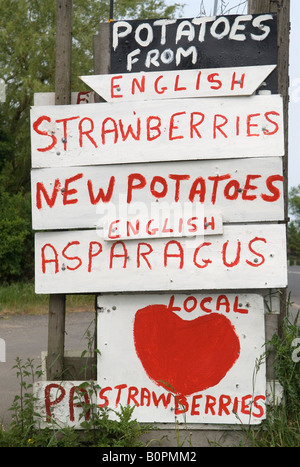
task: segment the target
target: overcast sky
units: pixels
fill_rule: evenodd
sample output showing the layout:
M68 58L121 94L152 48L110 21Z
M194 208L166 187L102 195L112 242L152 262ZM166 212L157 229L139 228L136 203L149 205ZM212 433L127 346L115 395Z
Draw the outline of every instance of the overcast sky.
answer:
M299 55L300 33L300 0L291 0L291 34L290 57L290 106L289 145L289 187L300 185L300 64ZM189 18L197 16L201 13L201 5L204 6L206 15L212 15L214 10L214 0L175 0L181 3L186 3L183 13L184 17ZM222 4L226 5L226 11L230 10L228 14L243 14L247 13L247 2L243 0L224 0ZM165 2L169 4L174 4L174 1L168 0ZM219 4L221 5L221 0L219 0Z

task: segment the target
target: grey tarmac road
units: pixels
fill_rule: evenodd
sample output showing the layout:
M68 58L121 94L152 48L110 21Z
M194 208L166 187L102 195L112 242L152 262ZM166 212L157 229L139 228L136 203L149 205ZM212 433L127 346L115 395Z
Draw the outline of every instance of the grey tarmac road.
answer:
M15 396L20 393L20 385L19 380L16 375L16 370L11 368L16 364L16 358L21 358L24 363L31 358L36 367L42 364L42 352L47 350L48 334L48 315L27 315L25 316L12 316L0 319L0 338L4 339L6 344L6 362L0 364L0 423L7 427L11 420L11 411L8 410L11 406ZM86 336L86 331L94 325L95 311L88 312L77 312L67 313L66 318L66 324L65 347L68 352L88 350L88 340Z
M16 362L17 357L21 358L24 363L28 358L33 360L36 366L41 364L41 356L42 352L47 350L48 332L48 315L40 315L34 316L12 316L0 319L0 338L5 340L6 346L6 362L0 364L0 423L7 427L10 422L12 413L8 410L11 406L15 395L19 393L19 381L16 375L16 370L12 369ZM79 312L67 313L66 320L66 328L65 345L67 352L87 350L87 344L86 332L93 324L95 316L95 311L88 311L84 312ZM292 318L300 309L300 266L289 267L289 291L291 292L290 299L292 303L291 310Z

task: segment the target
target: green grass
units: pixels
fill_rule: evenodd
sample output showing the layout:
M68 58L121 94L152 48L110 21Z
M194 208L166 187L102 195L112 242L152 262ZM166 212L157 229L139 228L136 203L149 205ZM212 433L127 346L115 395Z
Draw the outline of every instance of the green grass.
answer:
M0 316L11 314L40 314L47 313L49 309L49 295L40 294L36 294L34 290L34 283L18 282L7 285L0 286ZM67 295L66 300L66 311L94 311L94 302L95 298L94 295Z

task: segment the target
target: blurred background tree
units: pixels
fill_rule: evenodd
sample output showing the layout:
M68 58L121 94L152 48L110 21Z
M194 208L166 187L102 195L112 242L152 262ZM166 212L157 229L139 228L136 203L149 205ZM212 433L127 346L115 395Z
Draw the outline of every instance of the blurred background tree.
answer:
M288 226L287 240L288 242L288 256L291 262L297 261L300 262L300 184L296 187L292 187L289 192L289 211L292 216L292 219Z
M0 104L0 236L0 280L5 281L29 279L33 277L33 234L31 230L30 173L31 163L29 114L35 92L55 92L56 0L0 0L0 77L6 82L6 101ZM110 0L74 0L73 5L72 83L72 91L86 90L83 84L77 76L93 73L93 35L99 31L99 23L108 21L110 8ZM114 19L127 18L127 19L168 18L180 15L181 7L177 2L168 7L163 0L117 0L114 5Z

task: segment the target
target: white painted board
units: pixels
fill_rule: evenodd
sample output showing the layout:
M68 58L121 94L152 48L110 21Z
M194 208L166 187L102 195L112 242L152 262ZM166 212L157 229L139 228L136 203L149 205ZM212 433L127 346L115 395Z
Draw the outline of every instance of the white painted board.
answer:
M214 294L167 294L104 295L98 297L98 326L97 347L100 351L97 364L98 376L97 381L101 389L99 393L99 405L118 411L122 406L135 405L134 416L139 422L174 423L176 417L179 423L216 424L259 424L265 418L266 402L265 346L264 305L262 296L254 294L224 293Z
M286 235L286 225L273 224L225 225L223 235L214 235L202 237L169 239L159 238L151 240L138 240L106 242L101 239L96 230L89 230L50 232L35 233L35 293L71 293L130 292L206 289L210 290L229 289L285 288L287 284Z
M54 167L164 161L216 159L248 157L284 156L283 104L281 96L277 95L264 96L187 99L156 101L124 103L106 103L63 106L39 106L31 108L31 133L32 167Z
M104 74L100 75L80 76L81 80L106 101L112 102L171 99L198 97L248 96L252 95L257 90L276 67L278 65L263 65L259 66L234 67L226 68L173 70L169 71L131 73L121 74Z
M71 104L74 105L91 103L95 102L94 96L94 92L88 91L90 92L84 91L77 92L71 92ZM55 105L55 92L43 92L39 93L34 93L34 106L38 106Z
M163 226L166 219L173 219L171 228L179 234L180 226L175 223L185 218L184 225L193 218L210 220L212 215L221 216L224 222L247 222L284 220L282 158L257 158L254 165L252 159L240 159L216 161L188 161L184 162L141 164L126 164L90 167L70 167L38 169L32 170L31 181L33 230L98 227L109 233L110 228L119 226L118 235L125 236L121 224L128 221L140 223L140 231L144 230L148 222L154 219L152 227ZM181 234L223 233L218 229L187 229ZM162 234L161 229L155 236Z

